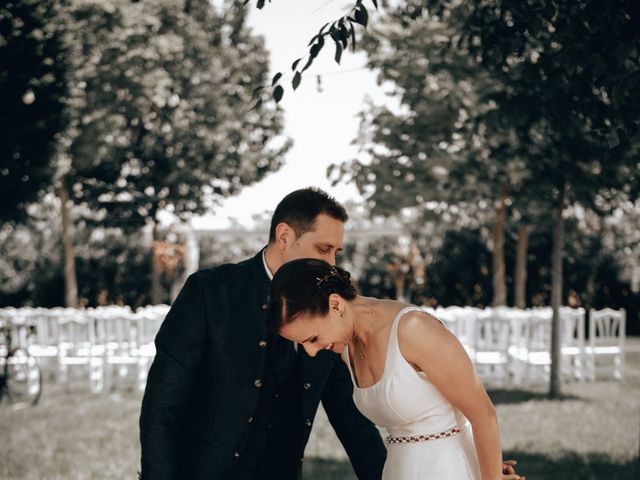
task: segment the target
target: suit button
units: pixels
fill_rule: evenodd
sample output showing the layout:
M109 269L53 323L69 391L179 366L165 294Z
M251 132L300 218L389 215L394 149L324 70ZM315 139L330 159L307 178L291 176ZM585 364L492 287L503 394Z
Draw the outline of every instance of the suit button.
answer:
M266 311L268 307L268 306L266 303L261 305L261 309L264 311Z
M312 425L312 422L308 419L305 420L305 424L308 428L309 427Z
M261 379L256 379L254 382L254 386L257 388L261 388L263 385L263 383Z
M267 341L263 340L262 340L258 342L259 347L264 348L267 346Z
M249 422L247 423L252 423L254 419L252 416L249 416L247 420Z
M235 452L234 455L235 458L239 458L240 457L240 453L239 452Z
M311 388L311 384L307 382L306 381L303 385L303 387L305 390L309 390Z

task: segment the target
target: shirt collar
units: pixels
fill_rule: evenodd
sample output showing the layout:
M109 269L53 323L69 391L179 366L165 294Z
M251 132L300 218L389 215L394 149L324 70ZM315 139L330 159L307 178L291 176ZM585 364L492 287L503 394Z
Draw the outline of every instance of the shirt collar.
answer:
M269 279L269 280L273 280L273 275L270 270L266 261L266 247L265 247L262 252L262 259L264 268Z

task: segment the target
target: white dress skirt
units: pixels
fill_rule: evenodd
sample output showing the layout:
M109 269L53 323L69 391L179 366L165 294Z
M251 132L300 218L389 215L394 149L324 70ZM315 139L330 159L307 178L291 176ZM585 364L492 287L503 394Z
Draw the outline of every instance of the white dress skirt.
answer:
M429 381L425 374L417 371L405 360L400 351L397 338L398 323L405 312L421 309L411 306L403 309L396 315L391 328L383 375L377 383L369 387L359 388L352 370L347 346L342 356L349 369L354 385L353 399L359 410L374 423L386 429L389 434L387 441L387 460L384 467L382 480L481 480L479 464L473 439L471 425L461 412L451 405ZM420 437L422 441L410 441L416 437Z

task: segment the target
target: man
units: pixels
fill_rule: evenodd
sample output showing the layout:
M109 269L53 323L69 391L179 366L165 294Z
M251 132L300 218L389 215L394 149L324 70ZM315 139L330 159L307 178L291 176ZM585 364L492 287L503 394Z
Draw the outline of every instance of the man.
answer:
M281 201L273 215L268 246L251 259L200 271L189 277L167 316L156 338L156 357L150 369L140 417L142 456L141 479L183 479L284 480L300 478L303 453L320 400L350 459L359 479L380 479L386 451L376 428L356 410L351 398L352 384L345 366L333 352L321 352L313 360L289 341L267 333L265 319L270 278L283 263L298 258L318 258L333 264L343 245L344 224L348 217L343 207L321 190L310 188L292 192Z

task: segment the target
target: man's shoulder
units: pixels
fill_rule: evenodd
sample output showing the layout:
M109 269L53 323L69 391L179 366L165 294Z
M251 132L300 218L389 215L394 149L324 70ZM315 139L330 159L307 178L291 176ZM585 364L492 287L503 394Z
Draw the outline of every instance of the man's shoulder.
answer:
M220 280L228 280L235 277L243 277L249 274L256 269L256 257L252 257L235 263L227 263L201 269L191 275L195 277L201 282L216 282Z

